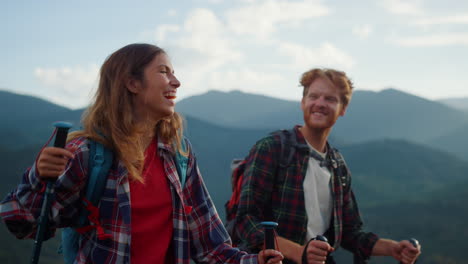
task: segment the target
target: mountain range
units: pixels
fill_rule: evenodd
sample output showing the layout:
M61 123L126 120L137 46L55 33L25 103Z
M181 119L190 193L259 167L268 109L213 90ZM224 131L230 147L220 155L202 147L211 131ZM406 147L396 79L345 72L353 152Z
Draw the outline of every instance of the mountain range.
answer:
M332 139L339 145L359 143L371 140L382 139L400 139L425 144L448 152L457 155L461 158L468 160L468 141L465 136L468 132L468 113L459 110L448 106L437 101L432 101L393 89L387 89L379 92L361 91L355 91L345 116L338 120L332 132ZM303 124L299 101L287 101L269 97L244 93L236 91L226 93L212 91L200 96L196 96L180 101L177 105L177 110L183 113L188 117L195 117L201 120L229 128L271 129L289 128L296 124Z
M467 142L465 138L467 130L464 113L440 103L423 99L393 89L377 92L356 91L347 114L336 124L345 123L334 130L333 143L342 151L353 174L353 185L365 223L366 227L385 237L404 239L414 236L422 242L425 252L421 258L421 263L465 263L461 252L465 252L468 230L466 226L467 212L464 202L468 199L466 174L468 170L468 162L464 160L463 151L457 153L452 150ZM192 142L203 177L222 219L224 219L224 204L230 196L230 163L232 159L244 157L255 142L272 131L302 123L299 102L289 101L238 92L225 93L211 92L200 96L188 98L178 103L176 108L186 116L186 135ZM2 197L19 182L19 178L26 167L31 165L41 146L51 134L53 121L61 120L72 121L79 130L79 118L84 109L73 111L33 97L0 92L0 103L2 107L0 122L0 165L2 169L0 191ZM17 241L0 227L0 263L25 263L29 254L13 254L14 249L22 249L29 253L32 241ZM53 263L54 259L60 260L51 248L57 246L57 241L44 243L47 257ZM387 131L377 126L393 127L392 131L382 134L372 135L365 130ZM426 138L436 137L438 144L428 144ZM341 263L347 263L346 254L338 253ZM372 119L377 112L389 120ZM425 126L431 133L422 132L419 126ZM452 146L441 142L453 140ZM451 129L440 129L442 125L448 125ZM370 263L385 263L379 259ZM441 115L446 115L446 119L440 121ZM418 138L418 133L424 133L424 137ZM450 219L450 224L441 219ZM418 122L418 127L410 122ZM421 114L422 122L416 113Z

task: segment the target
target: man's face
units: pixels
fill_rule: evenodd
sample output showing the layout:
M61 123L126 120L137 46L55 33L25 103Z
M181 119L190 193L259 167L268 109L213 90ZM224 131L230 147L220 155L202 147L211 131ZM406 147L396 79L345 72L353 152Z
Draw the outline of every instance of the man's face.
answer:
M303 112L304 120L306 126L312 129L330 129L335 123L339 116L343 116L345 114L346 108L342 103L339 90L328 80L322 78L318 78L312 82L309 87L307 93L302 99L301 104L301 108Z

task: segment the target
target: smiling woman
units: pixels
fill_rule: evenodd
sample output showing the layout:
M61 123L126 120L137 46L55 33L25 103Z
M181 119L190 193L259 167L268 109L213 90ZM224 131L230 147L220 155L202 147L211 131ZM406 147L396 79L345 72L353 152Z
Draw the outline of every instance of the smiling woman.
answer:
M47 234L52 235L58 227L78 227L79 213L82 209L88 176L89 142L96 141L108 147L114 154L115 158L108 173L104 191L96 207L86 207L95 217L92 224L82 230L76 257L69 261L75 263L172 263L189 264L191 259L201 263L264 263L266 257L274 257L267 263L280 263L283 255L273 250L265 250L258 255L250 254L232 247L230 239L219 217L202 179L189 141L183 137L182 119L175 111L175 100L180 83L175 76L172 64L165 51L156 46L148 44L131 44L120 49L109 56L101 67L99 84L94 103L88 108L83 117L84 130L71 133L66 149L47 147L42 150L36 162L24 175L21 184L2 201L0 213L11 232L20 238L33 237L39 216L41 200L44 195L44 179L56 179L55 194ZM178 168L179 154L187 159L185 180Z

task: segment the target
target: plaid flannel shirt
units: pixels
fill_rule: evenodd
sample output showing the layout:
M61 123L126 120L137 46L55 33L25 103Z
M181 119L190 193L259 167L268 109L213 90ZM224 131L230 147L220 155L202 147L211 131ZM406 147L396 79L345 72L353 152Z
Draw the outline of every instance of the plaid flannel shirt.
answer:
M260 140L254 145L246 159L247 163L245 168L241 194L236 219L236 233L241 239L239 247L254 252L262 248L264 236L260 222L265 219L265 214L273 214L273 221L278 222L277 231L278 235L300 244L304 246L307 229L307 215L305 209L303 183L306 173L310 150L302 134L299 130L300 125L293 128L292 136L296 136L297 144L292 161L285 170L278 165L282 149L279 133L274 133ZM354 253L358 258L368 259L378 238L375 234L362 232L362 223L357 205L351 186L351 176L342 156L336 149L330 148L328 155L335 156L335 168L331 169L332 175L330 184L333 197L333 206L332 227L334 245L335 249L340 246Z
M164 168L169 181L173 204L173 243L175 263L188 264L191 258L200 263L257 263L257 255L249 254L231 246L231 240L219 217L202 179L193 153L190 149L186 183L182 190L174 161L174 152L170 145L158 141L158 151L163 160ZM122 162L114 162L108 176L107 184L99 204L100 223L107 234L111 234L111 239L101 240L97 238L95 229L83 235L80 240L79 251L74 263L97 263L101 264L122 263L131 263L130 256L131 226L131 205L128 172ZM77 138L68 143L68 147L78 147L75 153L75 158L70 161L64 174L59 177L55 184L55 197L49 217L51 222L47 234L47 239L54 235L56 228L71 226L76 226L76 222L87 179L88 163L88 146L86 138ZM23 176L22 181L17 188L13 191L0 203L0 214L10 231L20 238L34 238L46 183L38 179L34 164Z

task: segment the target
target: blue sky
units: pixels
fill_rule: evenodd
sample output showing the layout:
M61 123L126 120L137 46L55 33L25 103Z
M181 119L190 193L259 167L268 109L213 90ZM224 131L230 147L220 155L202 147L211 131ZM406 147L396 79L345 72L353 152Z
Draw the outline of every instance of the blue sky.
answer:
M176 73L182 84L178 92L179 99L215 89L223 91L238 90L292 100L300 100L301 92L298 82L300 74L313 67L331 67L346 71L354 82L357 89L378 91L390 87L430 99L457 97L468 97L468 1L450 0L366 0L356 1L334 0L327 1L311 0L203 0L181 1L106 0L100 1L54 1L50 0L34 1L0 1L0 89L38 96L71 108L84 107L89 101L97 84L97 74L100 66L108 55L122 46L136 42L146 42L156 44L166 49L172 60Z

